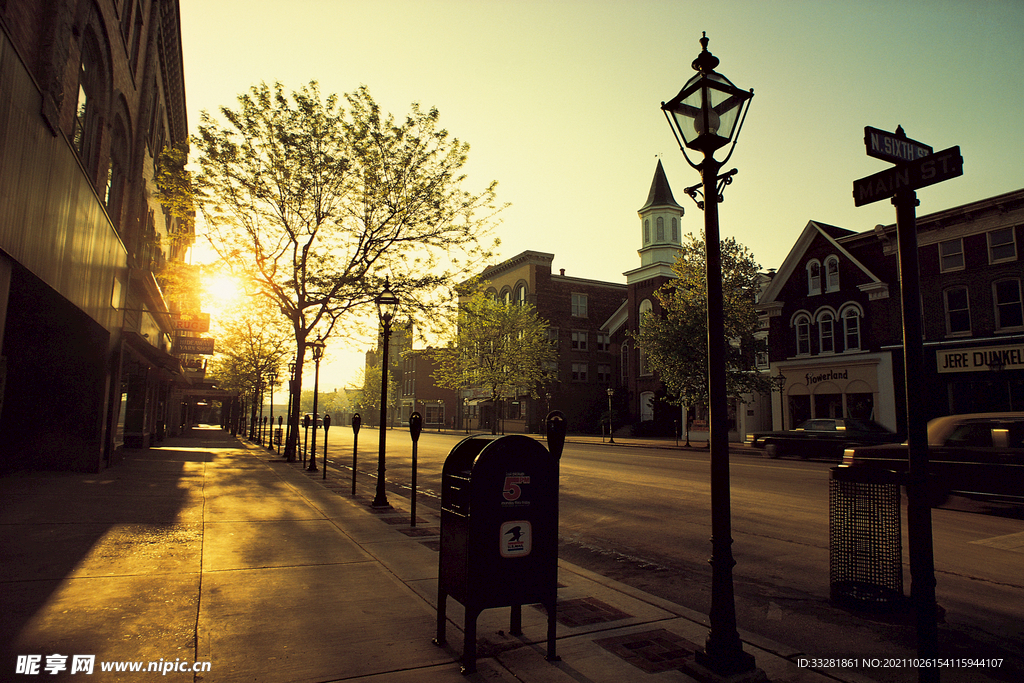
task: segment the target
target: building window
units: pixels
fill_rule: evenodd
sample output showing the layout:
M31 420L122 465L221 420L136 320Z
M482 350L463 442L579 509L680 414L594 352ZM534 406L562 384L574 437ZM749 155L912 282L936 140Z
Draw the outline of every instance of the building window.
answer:
M944 241L939 243L940 268L941 272L947 272L963 270L965 264L962 239L958 238L952 240Z
M644 243L649 244L651 240L650 223L649 219L645 219L644 224Z
M527 294L525 285L520 285L516 288L514 300L516 304L522 306L526 304L526 298Z
M1020 280L1010 279L996 282L993 284L996 315L996 328L1001 330L1024 327L1024 309L1022 303Z
M94 66L87 63L87 53L83 50L83 60L80 66L78 97L76 108L72 138L73 144L83 162L87 160L92 143L94 113L91 101L92 93L92 86L90 82L90 73Z
M557 348L559 341L559 328L549 327L546 332L548 341L554 345Z
M808 287L808 295L816 295L821 294L821 264L816 260L812 260L807 265Z
M796 332L796 345L797 355L810 355L810 318L806 314L796 317L794 325Z
M656 240L660 243L665 241L665 236L664 217L658 216L656 224Z
M612 368L610 364L599 364L597 367L597 381L600 383L610 383L612 379Z
M818 318L819 343L820 353L831 353L835 352L834 326L835 319L831 312L826 311L820 314Z
M944 299L947 334L953 335L964 334L969 334L971 330L968 290L964 285L948 289L944 293Z
M653 312L653 305L649 299L645 299L640 303L639 310L639 325L641 333L645 325L645 319L647 315ZM638 347L639 355L639 375L643 376L651 374L647 366L646 354L642 346Z
M588 351L588 333L585 331L573 331L571 334L571 349L577 351Z
M825 267L827 280L826 287L826 292L832 292L839 291L840 287L839 270L839 259L835 256L830 256L825 262Z
M602 332L598 332L596 335L596 345L598 351L610 351L610 336L606 333Z
M588 381L588 365L585 363L572 363L571 367L572 375L572 381L577 382L584 382Z
M861 346L860 325L861 312L855 306L849 306L842 312L841 316L843 325L844 347L846 351L859 350Z
M620 358L621 379L623 384L628 383L629 375L629 346L627 342L624 342L621 347Z
M678 219L673 216L671 226L671 234L673 243L679 243Z
M992 264L1016 260L1016 251L1014 229L1011 227L993 231L987 233L989 253L989 263Z
M588 318L587 307L587 295L573 293L571 296L571 314L573 317Z

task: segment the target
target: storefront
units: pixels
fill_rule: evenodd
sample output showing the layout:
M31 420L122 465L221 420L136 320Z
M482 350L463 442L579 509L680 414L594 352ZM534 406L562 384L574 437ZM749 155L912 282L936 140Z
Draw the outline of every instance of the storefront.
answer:
M1016 339L1010 343L949 347L941 347L935 350L935 366L941 391L937 400L946 404L935 409L950 414L1007 411L1024 411L1024 340Z
M891 354L883 353L842 356L817 357L803 361L780 362L775 364L775 375L784 377L781 392L773 394L774 429L791 429L808 419L845 417L870 419L892 430L897 431L896 407Z

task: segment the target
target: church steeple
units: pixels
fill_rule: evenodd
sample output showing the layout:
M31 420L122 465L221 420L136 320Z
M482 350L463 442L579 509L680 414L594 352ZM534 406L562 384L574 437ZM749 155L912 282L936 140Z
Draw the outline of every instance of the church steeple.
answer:
M659 158L656 168L655 173L647 200L643 207L639 211L641 215L647 210L655 206L660 206L673 207L679 209L680 215L683 213L683 208L677 204L674 198L661 162Z
M639 251L642 267L657 264L672 264L681 243L681 231L680 222L685 210L675 201L662 164L659 158L647 200L642 208L638 210L641 222L641 247Z

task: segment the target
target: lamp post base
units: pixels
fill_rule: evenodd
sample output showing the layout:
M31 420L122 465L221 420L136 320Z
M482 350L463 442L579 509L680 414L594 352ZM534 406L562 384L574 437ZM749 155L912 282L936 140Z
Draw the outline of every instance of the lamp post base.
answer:
M684 673L703 683L768 683L769 679L764 671L755 667L753 655L740 651L720 662L704 652L696 652L694 661L688 662L683 667Z

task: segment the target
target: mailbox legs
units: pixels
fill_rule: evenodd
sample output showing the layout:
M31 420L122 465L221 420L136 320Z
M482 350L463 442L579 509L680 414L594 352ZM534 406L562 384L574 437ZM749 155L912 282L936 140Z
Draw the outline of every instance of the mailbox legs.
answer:
M548 661L560 661L560 659L556 654L556 627L557 605L557 599L545 605L548 617L547 630L547 655L546 657Z
M437 631L436 636L433 642L438 646L442 646L446 645L446 620L447 594L439 586L437 605L437 621L436 619Z
M461 673L466 675L476 673L477 645L477 621L482 609L466 606L464 611L465 615L463 649ZM543 603L547 614L547 661L561 661L556 652L557 597L555 601ZM436 635L433 643L441 648L447 644L446 634L447 604L448 595L439 587L437 604ZM510 623L510 636L522 636L522 604L511 605Z

